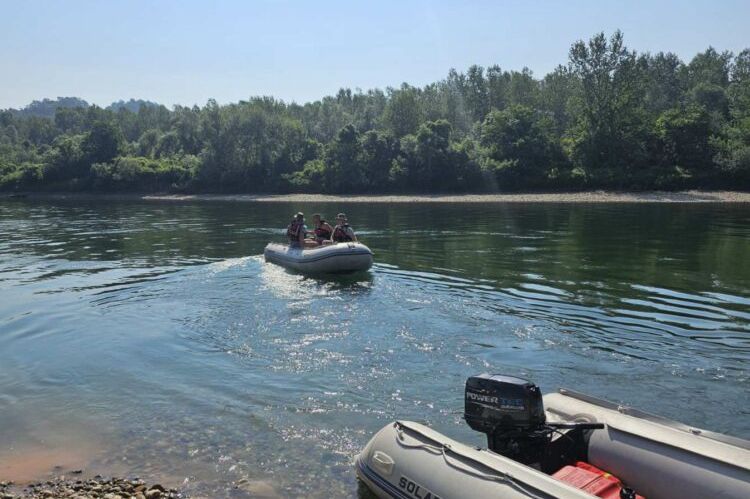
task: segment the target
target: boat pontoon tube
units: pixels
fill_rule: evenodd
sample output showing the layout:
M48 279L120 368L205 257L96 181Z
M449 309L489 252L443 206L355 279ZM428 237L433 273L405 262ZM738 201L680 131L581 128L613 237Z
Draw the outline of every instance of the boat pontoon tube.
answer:
M300 272L311 273L344 273L368 270L373 264L373 252L364 244L353 242L347 242L308 248L291 247L283 244L271 243L266 246L264 253L265 260Z

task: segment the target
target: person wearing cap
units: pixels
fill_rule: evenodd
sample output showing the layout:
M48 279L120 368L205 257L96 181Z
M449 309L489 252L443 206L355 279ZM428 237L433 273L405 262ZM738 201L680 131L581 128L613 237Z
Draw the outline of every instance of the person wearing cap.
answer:
M287 229L287 237L288 237L290 246L297 247L304 247L305 241L306 228L304 224L304 215L302 212L298 212L293 218Z
M349 225L346 215L343 213L339 213L336 218L337 224L333 230L332 239L335 242L357 242L357 238L353 230Z

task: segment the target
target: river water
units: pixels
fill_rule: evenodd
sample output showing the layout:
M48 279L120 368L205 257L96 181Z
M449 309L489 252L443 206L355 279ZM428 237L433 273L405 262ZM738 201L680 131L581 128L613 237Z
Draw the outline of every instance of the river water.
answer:
M87 471L138 475L181 486L195 495L240 497L252 493L321 497L361 495L351 465L354 457L375 431L396 418L426 422L448 435L476 445L483 441L462 422L463 384L468 375L489 371L530 377L547 392L565 386L715 431L750 438L750 206L723 204L339 204L8 201L0 201L0 478L17 478L53 464L83 466ZM375 267L364 275L326 280L303 277L262 261L262 249L269 240L282 240L282 226L299 209L331 216L344 208L361 239L375 252Z

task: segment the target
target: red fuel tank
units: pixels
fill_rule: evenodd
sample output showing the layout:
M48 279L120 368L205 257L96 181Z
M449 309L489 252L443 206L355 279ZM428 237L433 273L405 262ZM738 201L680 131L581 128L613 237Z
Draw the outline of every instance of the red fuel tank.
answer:
M575 466L568 465L555 472L552 476L559 480L598 497L606 499L621 499L621 490L624 488L622 482L616 477L605 471L599 469L594 466L584 462L576 462ZM637 499L646 499L641 495L632 495Z

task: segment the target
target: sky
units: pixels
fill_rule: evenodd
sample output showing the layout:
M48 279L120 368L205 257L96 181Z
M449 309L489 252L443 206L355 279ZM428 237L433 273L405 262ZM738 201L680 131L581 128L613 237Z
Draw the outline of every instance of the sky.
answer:
M420 86L444 78L451 67L462 71L473 64L519 70L528 66L538 78L566 61L571 43L602 31L608 34L622 29L627 47L642 52L672 51L686 61L709 46L736 53L750 46L750 0L674 1L592 1L574 0L416 1L406 0L350 1L221 0L205 1L110 0L82 1L0 0L0 108L21 107L36 99L75 96L102 106L121 99L141 98L169 105L203 105L211 97L224 104L263 94L301 103L335 93L341 87L362 89L396 87L405 82Z

